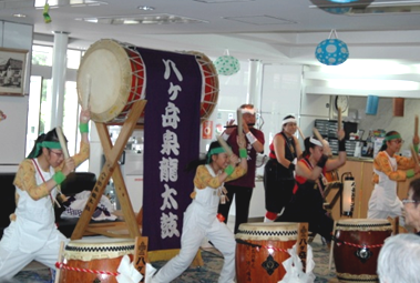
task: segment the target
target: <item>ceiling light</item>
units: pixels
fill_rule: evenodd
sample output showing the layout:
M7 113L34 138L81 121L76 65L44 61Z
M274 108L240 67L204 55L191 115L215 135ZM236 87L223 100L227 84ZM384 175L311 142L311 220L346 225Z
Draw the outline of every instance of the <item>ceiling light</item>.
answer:
M137 9L145 11L151 11L155 10L155 8L150 6L139 6Z
M208 23L205 21L194 19L178 16L167 14L158 14L156 15L140 15L135 17L128 17L92 18L76 18L76 20L102 24L122 25L143 24L160 24L183 23Z
M27 15L26 14L16 13L12 15L14 16L12 17L21 18L26 18Z
M235 2L247 2L256 1L254 0L194 0L194 1L206 3L212 4L214 3L218 3Z
M66 6L77 7L96 6L105 5L109 4L107 2L91 0L68 0L64 1L60 0L35 0L34 3L34 7L38 9L43 9L45 5L45 4L49 3L50 8L57 8Z

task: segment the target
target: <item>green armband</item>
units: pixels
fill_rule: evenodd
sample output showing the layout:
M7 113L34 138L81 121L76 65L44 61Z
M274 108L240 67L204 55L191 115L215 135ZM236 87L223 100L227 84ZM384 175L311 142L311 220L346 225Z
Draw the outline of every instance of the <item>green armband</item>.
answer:
M420 145L417 144L413 145L413 146L415 150L415 152L417 152L418 154L419 150L419 146Z
M246 158L247 156L247 150L244 148L240 148L239 151L239 157L242 158Z
M233 173L235 169L232 165L228 165L225 169L224 172L229 176Z
M412 178L415 174L414 170L412 169L410 169L406 171L406 177L408 178Z
M88 123L80 123L79 125L79 129L81 133L88 133L89 131Z
M59 171L55 173L52 178L57 184L58 185L59 185L64 181L66 177L62 172L63 171Z

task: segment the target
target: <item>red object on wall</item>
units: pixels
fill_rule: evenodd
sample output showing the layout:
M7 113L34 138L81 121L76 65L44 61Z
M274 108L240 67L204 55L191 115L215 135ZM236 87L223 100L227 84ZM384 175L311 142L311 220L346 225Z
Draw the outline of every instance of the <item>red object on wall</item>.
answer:
M212 139L213 133L213 121L212 121L207 120L203 122L202 127L202 139Z

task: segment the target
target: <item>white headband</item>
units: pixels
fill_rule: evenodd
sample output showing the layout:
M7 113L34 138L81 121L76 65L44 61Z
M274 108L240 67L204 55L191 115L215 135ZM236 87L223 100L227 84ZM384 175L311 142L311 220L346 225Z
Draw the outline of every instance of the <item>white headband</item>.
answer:
M297 120L294 118L289 118L287 119L282 121L282 125L289 123L297 123Z
M242 110L241 108L241 113L243 114L248 113L252 115L255 115L255 109L253 109L243 108Z
M310 142L315 145L317 145L323 147L323 143L322 145L321 141L318 140L311 137L310 138Z

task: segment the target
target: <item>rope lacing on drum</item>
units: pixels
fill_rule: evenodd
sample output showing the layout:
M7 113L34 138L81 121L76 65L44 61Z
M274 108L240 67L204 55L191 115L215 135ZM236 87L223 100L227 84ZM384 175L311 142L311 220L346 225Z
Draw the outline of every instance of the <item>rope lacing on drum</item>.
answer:
M55 266L57 267L55 268L63 269L71 271L83 272L88 273L99 274L106 275L117 276L121 273L115 272L103 271L99 270L95 270L82 268L72 267L60 262L56 262Z
M236 238L236 242L239 244L242 244L250 246L254 248L258 251L262 248L266 249L267 250L272 250L274 251L287 253L289 252L285 249L283 249L271 246L261 245L253 244L249 242L243 240L237 239Z
M335 236L332 236L332 239L339 247L342 243L343 244L354 247L362 249L365 248L379 248L383 246L385 244L372 244L374 245L358 244L352 243L345 241L338 240Z
M298 234L298 232L297 230L291 231L258 231L242 230L237 231L241 234L244 234L250 236L272 236L276 237L287 236L294 236Z
M91 252L95 253L98 252L118 252L133 251L135 247L134 245L129 245L125 246L120 246L114 247L116 246L108 247L82 247L72 246L68 246L64 249L67 251L76 252Z

